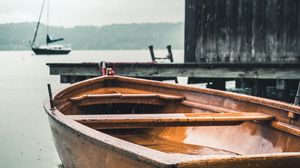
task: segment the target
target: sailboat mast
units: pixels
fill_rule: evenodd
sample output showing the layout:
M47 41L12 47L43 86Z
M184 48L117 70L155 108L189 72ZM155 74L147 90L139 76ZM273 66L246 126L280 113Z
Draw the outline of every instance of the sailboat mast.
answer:
M43 11L45 3L46 0L43 0L42 8L39 16L38 22L36 27L35 32L31 45L33 46L36 40L37 35L39 26L40 24L40 22Z
M48 0L47 9L47 37L49 33L49 12L50 4L50 0ZM48 46L48 42L47 40L47 44Z

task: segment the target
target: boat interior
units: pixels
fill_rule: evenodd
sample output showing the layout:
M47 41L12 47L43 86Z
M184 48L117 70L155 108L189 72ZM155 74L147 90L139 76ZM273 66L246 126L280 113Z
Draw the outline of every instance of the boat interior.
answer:
M179 86L171 85L167 87L157 85L157 83L151 84L135 82L129 82L125 80L116 82L108 81L91 82L82 87L83 83L68 89L57 94L54 99L56 108L68 118L86 126L120 139L139 145L162 152L170 154L195 155L244 155L267 154L289 152L300 152L300 126L297 120L292 121L289 117L291 110L277 107L259 104L249 100L234 98L234 93L227 96L223 92L205 89L195 91Z

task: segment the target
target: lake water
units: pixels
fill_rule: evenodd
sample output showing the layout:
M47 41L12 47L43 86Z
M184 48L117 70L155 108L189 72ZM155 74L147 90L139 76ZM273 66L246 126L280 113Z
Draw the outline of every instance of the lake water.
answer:
M47 116L42 107L43 101L47 96L47 83L51 83L53 90L57 90L67 86L59 83L59 76L49 76L49 68L44 64L49 63L65 63L113 61L122 62L122 61L137 62L151 61L149 50L139 50L129 51L125 51L72 51L69 55L63 56L38 56L32 55L31 51L18 51L0 52L0 130L0 168L18 168L22 167L31 168L57 168L61 163L55 148L49 126ZM175 62L183 62L183 50L173 50ZM167 50L159 50L155 52L157 56L166 56Z

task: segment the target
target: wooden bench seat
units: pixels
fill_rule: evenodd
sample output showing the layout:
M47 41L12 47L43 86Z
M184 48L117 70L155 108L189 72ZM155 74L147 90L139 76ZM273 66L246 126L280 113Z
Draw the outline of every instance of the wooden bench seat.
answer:
M153 127L176 126L203 126L226 125L235 125L240 124L246 121L270 121L274 119L273 116L261 113L166 113L164 114L141 114L103 115L71 115L65 116L71 119L95 129L105 129L128 128L142 128Z
M285 123L278 121L273 121L271 124L272 127L282 131L287 132L296 136L300 137L300 127Z
M173 95L159 94L124 94L116 93L114 94L88 94L70 98L70 101L78 103L79 106L84 106L100 104L105 104L120 103L118 104L126 103L143 104L164 105L170 102L175 101L180 101L184 100L184 97L180 96Z

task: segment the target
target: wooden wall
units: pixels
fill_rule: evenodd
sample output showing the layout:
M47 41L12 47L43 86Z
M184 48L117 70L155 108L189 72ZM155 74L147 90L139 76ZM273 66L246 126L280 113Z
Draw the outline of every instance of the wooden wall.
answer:
M186 0L185 31L185 62L267 62L300 62L300 0Z

